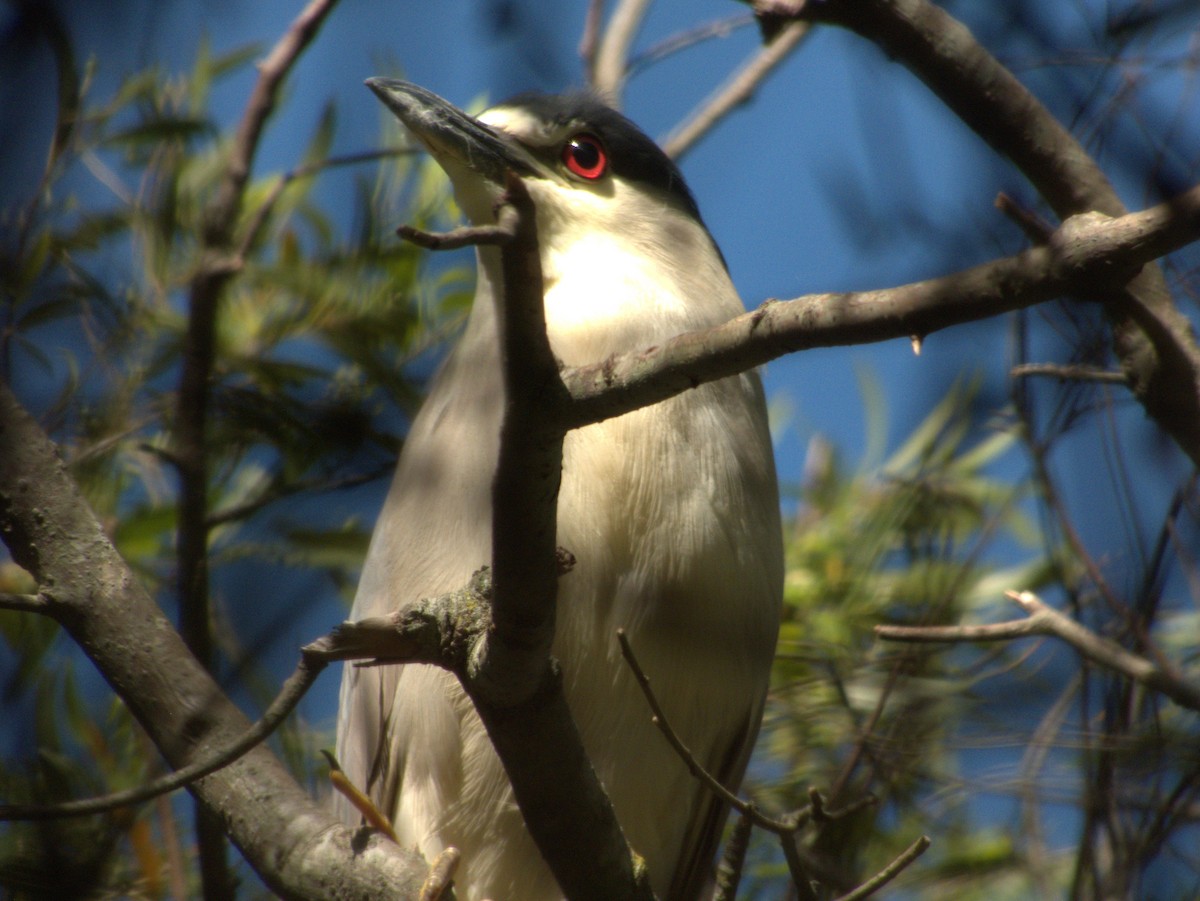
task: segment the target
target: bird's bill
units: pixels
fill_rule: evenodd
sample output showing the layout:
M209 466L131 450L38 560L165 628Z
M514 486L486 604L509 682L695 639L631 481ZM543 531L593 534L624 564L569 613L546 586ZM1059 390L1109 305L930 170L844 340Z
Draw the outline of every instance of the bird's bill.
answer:
M437 95L417 85L397 79L373 77L364 82L440 162L453 161L471 170L494 184L502 186L509 171L521 176L542 174L540 164L524 147L509 136L482 123Z

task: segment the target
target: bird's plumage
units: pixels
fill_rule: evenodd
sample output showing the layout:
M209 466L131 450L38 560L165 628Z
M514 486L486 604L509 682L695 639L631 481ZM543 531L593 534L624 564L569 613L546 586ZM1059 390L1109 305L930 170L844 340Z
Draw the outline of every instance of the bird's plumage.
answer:
M694 899L707 877L722 816L717 805L666 745L621 658L614 632L624 627L672 723L701 763L731 786L740 781L759 722L777 630L782 578L778 497L761 385L753 373L706 384L660 404L571 432L565 440L557 542L576 554L576 568L560 580L554 652L562 663L566 696L588 752L633 848L645 858L660 898ZM721 259L675 166L624 118L587 98L537 98L525 96L481 116L484 129L520 147L488 149L522 174L538 211L548 335L555 354L567 365L591 363L726 320L744 311ZM501 767L471 706L452 676L435 668L412 665L345 670L338 727L338 756L346 772L392 816L401 839L431 857L449 844L463 852L456 883L460 898L532 901L562 896L525 830ZM503 400L493 293L500 285L498 249L480 247L478 294L464 334L440 371L411 429L368 553L351 618L384 614L414 600L461 587L491 553L491 493ZM409 87L380 81L374 88L428 146L453 179L460 204L474 222L490 221L498 187L486 161L463 160L464 151L427 134L384 95ZM571 178L558 159L562 142L582 131L599 137L612 164L605 178L591 183Z

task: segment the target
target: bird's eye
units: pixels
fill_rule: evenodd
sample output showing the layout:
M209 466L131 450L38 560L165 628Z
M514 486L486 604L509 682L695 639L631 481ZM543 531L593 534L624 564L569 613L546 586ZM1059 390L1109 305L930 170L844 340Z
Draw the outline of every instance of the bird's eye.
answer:
M607 153L598 138L588 134L579 134L567 141L562 152L562 160L569 171L582 178L594 181L604 175L608 164Z

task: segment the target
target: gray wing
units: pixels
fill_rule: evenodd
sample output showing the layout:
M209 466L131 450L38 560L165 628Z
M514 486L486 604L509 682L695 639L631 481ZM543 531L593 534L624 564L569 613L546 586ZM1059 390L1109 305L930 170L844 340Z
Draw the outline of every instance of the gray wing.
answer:
M436 378L429 397L414 422L373 534L350 619L387 614L406 604L463 586L476 568L490 560L490 486L497 453L502 394L497 361L478 323L474 321ZM451 675L420 665L359 668L347 665L343 673L337 731L337 755L346 775L395 821L402 816L404 784L420 785L424 796L411 799L417 811L433 808L436 800L457 777L459 730L462 713L455 701L457 686ZM346 802L337 801L338 816L351 823L357 815ZM397 831L404 831L406 823L396 821Z

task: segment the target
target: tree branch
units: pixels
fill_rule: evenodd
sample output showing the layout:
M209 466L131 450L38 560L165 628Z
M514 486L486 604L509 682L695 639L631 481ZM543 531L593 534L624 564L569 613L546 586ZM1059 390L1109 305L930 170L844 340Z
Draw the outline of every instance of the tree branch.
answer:
M1036 635L1055 637L1068 643L1087 659L1164 695L1187 709L1200 710L1200 687L1183 679L1176 673L1145 658L1130 652L1111 639L1098 635L1073 619L1045 604L1034 593L1009 591L1005 595L1020 605L1029 615L1024 619L994 624L971 626L912 627L883 625L875 627L876 635L885 640L916 642L968 642L1008 640Z
M887 866L875 876L851 892L839 897L836 901L860 901L869 897L891 881L925 852L931 845L930 839L926 836L921 836Z
M47 805L0 805L0 820L42 820L91 815L141 803L190 784L229 765L266 740L293 710L327 665L316 656L305 655L284 684L276 698L256 723L234 742L209 756L135 788L94 798Z
M800 44L809 32L809 23L798 20L788 22L777 35L750 58L695 110L663 139L662 148L669 157L678 158L688 151L699 139L734 109L750 100L761 84Z
M556 547L558 490L561 479L564 409L569 402L546 332L543 285L534 207L523 182L511 175L494 226L465 228L440 237L405 228L403 235L436 245L500 244L503 289L496 296L505 396L499 455L493 483L493 570L481 570L466 591L426 601L388 616L346 624L307 650L344 659L370 659L373 663L426 661L454 672L474 705L509 778L526 826L566 896L573 899L650 898L645 869L636 864L606 795L588 759L562 690L561 673L550 653L554 635L558 576L572 566L573 558ZM551 781L544 777L550 767L559 775Z
M802 18L844 26L879 45L883 51L915 73L958 117L998 152L1013 161L1062 219L1091 210L1118 217L1126 210L1101 169L1064 126L1000 63L984 49L963 25L928 0L826 0L803 5ZM1155 422L1174 439L1195 464L1200 465L1200 351L1188 319L1175 308L1159 267L1148 267L1128 282L1098 283L1091 289L1110 301L1104 307L1114 334L1113 344L1133 391ZM778 2L761 4L768 15L779 15Z
M0 609L20 612L49 614L51 608L46 598L39 594L24 594L0 593Z
M557 577L556 519L565 426L558 412L568 401L546 333L543 285L533 203L520 179L509 177L505 215L515 215L512 241L501 248L503 290L496 294L505 397L498 462L493 484L493 590L491 627L476 645L467 663L465 687L505 768L526 824L567 898L650 898L651 893L644 869L635 862L610 803L588 759L562 690L561 675L549 652L554 638ZM548 763L565 778L545 779Z
M603 362L565 370L563 380L574 401L567 413L571 427L610 418L708 382L757 366L789 352L811 348L924 336L941 329L1025 307L1068 293L1086 292L1097 280L1122 280L1157 257L1200 238L1200 189L1199 185L1168 202L1112 220L1097 214L1069 218L1044 246L949 275L890 289L855 293L811 295L788 301L768 301L755 310L714 328L683 334L652 348L612 356Z
M1080 365L1046 364L1027 363L1012 366L1009 373L1014 378L1034 376L1042 376L1065 380L1088 381L1125 384L1127 380L1123 372Z
M37 579L51 614L92 660L171 765L178 768L206 759L244 735L250 725L185 647L180 638L113 547L59 459L53 444L5 386L0 385L0 532L15 561ZM312 801L269 750L259 744L238 761L187 786L216 815L250 863L274 891L287 899L367 899L416 895L426 870L423 860L375 836L361 842Z
M652 0L618 0L617 7L612 13L598 43L590 73L592 87L601 94L612 107L620 109L631 46L640 28Z

